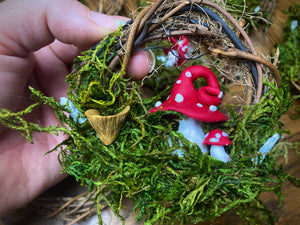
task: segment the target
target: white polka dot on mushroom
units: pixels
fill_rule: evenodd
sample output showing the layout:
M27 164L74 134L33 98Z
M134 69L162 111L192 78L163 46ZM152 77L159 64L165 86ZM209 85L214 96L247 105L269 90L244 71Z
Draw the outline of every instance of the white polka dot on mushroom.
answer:
M228 137L228 134L226 132L222 132L222 134L224 137Z
M209 105L209 110L213 112L217 111L217 107L213 105L211 105L210 107Z
M192 77L192 76L191 72L188 71L185 73L186 77L190 77L188 78Z
M199 107L203 107L204 106L200 103L195 104Z
M221 138L221 134L220 133L216 133L216 138L219 138L217 139Z
M180 103L184 101L184 99L183 95L182 95L178 93L175 97L175 102Z
M209 141L213 143L218 143L220 140L217 138L210 138Z
M218 96L218 98L222 98L223 96L223 92L221 90Z
M181 80L177 80L176 82L177 84L181 84L183 82Z

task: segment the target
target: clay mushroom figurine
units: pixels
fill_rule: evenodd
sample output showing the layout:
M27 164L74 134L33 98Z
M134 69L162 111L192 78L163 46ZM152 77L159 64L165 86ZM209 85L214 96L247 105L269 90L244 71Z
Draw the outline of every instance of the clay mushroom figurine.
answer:
M232 144L229 138L227 133L217 129L214 130L210 131L206 136L203 142L204 145L211 145L210 150L210 155L214 158L224 162L229 162L230 158L230 157L225 151L224 146L227 146Z
M169 49L164 51L167 56L167 59L165 63L165 66L176 66L174 65L180 66L185 60L186 57L187 59L187 55L189 44L189 43L188 39L184 36L180 36L178 41L175 37L170 37L170 42L174 45Z
M222 91L220 90L218 82L213 72L209 69L203 66L198 65L194 65L189 67L184 70L176 81L174 85L170 95L167 100L163 103L159 102L155 105L156 107L150 110L150 113L153 113L159 110L163 110L176 111L188 116L196 120L207 122L222 122L227 120L227 117L221 112L217 110L217 105L221 104L221 99L223 95ZM208 85L202 87L197 91L193 85L193 82L200 77L204 77L206 80Z
M197 144L200 148L202 152L203 153L204 153L208 152L208 148L205 144L204 146L203 143L205 135L201 126L199 122L196 120L187 116L184 116L182 120L179 120L179 124L178 131L179 133L183 134L184 137L191 142ZM179 149L174 152L175 153L177 153L181 158L183 155L183 153L181 149Z
M160 110L176 111L186 115L189 119L185 118L179 121L179 128L178 132L180 132L190 141L194 140L195 133L199 133L199 140L201 143L204 139L204 133L199 131L199 126L202 130L198 121L209 122L221 122L227 120L227 117L221 112L217 110L217 106L221 103L222 94L217 79L212 71L205 67L198 65L188 67L184 70L176 81L170 95L165 102L157 102L154 108L150 110L150 114ZM201 88L197 91L193 85L193 81L203 76L206 80L208 85ZM204 154L207 150L207 147L203 147L202 144L198 144ZM193 137L189 137L190 133Z

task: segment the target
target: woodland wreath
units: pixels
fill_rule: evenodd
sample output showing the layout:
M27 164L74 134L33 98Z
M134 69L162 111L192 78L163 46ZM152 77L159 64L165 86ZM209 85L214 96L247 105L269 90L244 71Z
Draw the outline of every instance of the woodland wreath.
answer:
M90 192L95 191L94 203L101 225L101 200L105 201L122 221L125 221L119 214L123 198L129 198L135 205L137 220L144 220L144 224L183 224L187 222L197 223L214 219L231 210L250 224L274 224L275 218L259 198L262 192L273 192L282 200L281 187L286 179L296 186L300 186L299 180L284 171L281 165L277 165L278 158L286 153L287 149L277 141L284 132L280 118L289 108L293 101L285 84L280 84L280 75L275 66L256 52L247 34L234 17L225 10L226 6L220 1L196 0L184 1L158 0L145 8L134 18L116 32L111 34L91 49L83 53L75 59L73 71L65 78L69 85L67 98L62 104L57 100L31 87L32 98L37 102L20 112L14 113L1 108L0 122L6 126L18 131L33 143L33 132L64 133L69 136L51 151L59 151L59 160L64 171L76 178L82 185L88 185ZM184 119L185 115L177 111L161 110L150 113L157 101L167 98L182 71L197 65L205 66L215 73L221 90L225 93L223 101L217 109L227 117L227 121L201 124L205 133L217 128L227 133L232 144L225 149L230 158L227 163L220 161L201 151L200 147L186 138L178 131L179 121ZM125 72L132 53L150 48L157 57L157 64L152 73L141 81L133 81ZM187 38L192 47L189 57L174 55L184 63L167 68L158 58L173 47L168 40L172 37L179 39L183 36ZM50 106L60 121L60 125L43 127L25 120L24 116L42 104ZM207 84L201 80L194 84L196 89ZM231 92L234 85L243 90L238 93ZM266 148L266 143L268 150L263 152L262 147Z

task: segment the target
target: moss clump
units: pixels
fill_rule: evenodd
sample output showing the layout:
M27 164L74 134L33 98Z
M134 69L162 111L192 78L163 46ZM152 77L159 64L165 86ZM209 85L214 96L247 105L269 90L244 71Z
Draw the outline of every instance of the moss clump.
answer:
M2 109L0 122L10 127L22 131L26 130L26 136L30 141L34 131L51 133L61 131L70 134L69 138L60 143L54 150L60 150L59 158L64 171L72 175L83 185L88 185L90 190L97 190L95 205L101 222L100 201L103 197L117 215L124 197L130 198L135 204L135 210L139 209L137 219L145 218L145 224L174 224L176 220L183 224L189 221L195 223L214 219L226 212L233 210L250 224L274 223L275 219L267 208L260 200L259 195L263 192L273 192L282 199L281 188L285 180L290 179L294 185L299 186L299 180L284 172L281 166L276 165L278 157L287 152L276 150L271 151L261 164L261 156L257 154L259 149L270 136L277 132L282 133L282 125L279 120L280 116L287 110L292 102L287 88L283 86L278 88L268 82L269 91L260 102L251 106L243 106L243 115L238 115L232 110L232 106L228 106L232 119L218 126L229 134L234 144L231 149L231 162L223 163L201 152L198 146L186 140L180 133L176 132L178 124L174 114L180 119L183 115L172 112L160 112L149 114L149 110L160 96L155 96L149 99L143 99L140 93L142 82L135 82L122 78L106 66L114 54L113 50L121 33L116 33L106 38L93 49L86 52L76 60L76 70L67 77L69 84L68 98L73 101L83 116L86 109L93 108L99 109L104 115L117 113L127 105L131 105L131 111L117 139L113 144L106 146L99 141L94 130L88 122L80 123L66 116L64 112L68 112L67 107L63 107L51 97L47 97L38 91L31 88L34 99L38 102L19 114L8 113L10 121L17 121L9 124ZM23 115L31 112L34 107L41 103L51 106L62 123L61 127L56 126L43 128L22 119ZM170 153L179 148L184 152L184 158ZM173 82L163 78L156 85L166 88L166 83Z

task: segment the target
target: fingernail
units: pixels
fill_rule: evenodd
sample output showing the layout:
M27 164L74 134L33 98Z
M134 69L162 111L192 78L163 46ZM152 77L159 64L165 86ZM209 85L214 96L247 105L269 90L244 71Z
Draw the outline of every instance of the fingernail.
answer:
M149 73L152 73L155 67L156 62L154 53L149 49L145 51L148 65L149 65Z
M98 25L102 27L108 28L116 30L121 26L123 26L127 21L117 18L116 18L113 16L107 15L100 13L98 13L94 11L90 11L89 14L90 19Z

